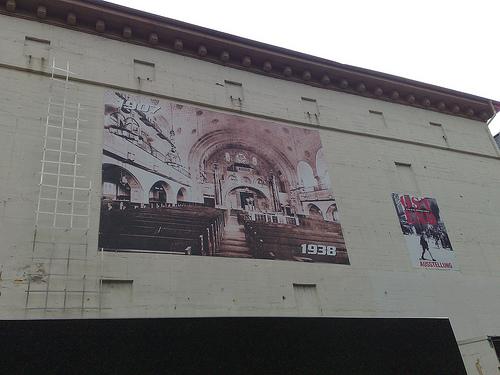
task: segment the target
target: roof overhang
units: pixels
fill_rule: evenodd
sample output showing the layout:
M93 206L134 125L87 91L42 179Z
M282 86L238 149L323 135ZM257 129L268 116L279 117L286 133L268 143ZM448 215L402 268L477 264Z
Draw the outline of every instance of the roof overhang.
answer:
M318 87L439 112L485 122L495 115L500 108L500 102L388 74L343 64L306 54L262 43L118 5L98 0L0 0L0 14L19 17L122 41L192 57L206 61L259 74Z

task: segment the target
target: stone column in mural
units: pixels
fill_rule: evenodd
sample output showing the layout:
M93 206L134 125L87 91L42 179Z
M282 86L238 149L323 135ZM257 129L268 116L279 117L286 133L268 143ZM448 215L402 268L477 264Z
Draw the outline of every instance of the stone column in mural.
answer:
M316 185L317 185L319 189L322 189L322 180L320 176L316 175L314 177L316 181Z
M218 165L214 163L213 168L214 190L215 194L215 201L216 205L221 205L222 203L222 201L220 191L220 185L218 169Z
M272 172L270 175L270 185L272 196L274 211L279 212L281 208L280 206L279 193L276 181L276 178Z
M318 185L319 190L324 190L329 189L329 184L326 180L325 176L314 176L317 182L317 187Z

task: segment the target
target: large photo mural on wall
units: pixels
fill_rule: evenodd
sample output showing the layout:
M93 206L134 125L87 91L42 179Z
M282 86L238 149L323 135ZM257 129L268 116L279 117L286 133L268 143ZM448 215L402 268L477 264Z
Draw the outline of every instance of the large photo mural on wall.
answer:
M435 198L423 197L416 196L412 194L406 194L392 193L392 197L401 228L410 256L412 265L417 268L456 270L458 269L454 251L438 205Z
M102 199L100 223L99 247L105 250L151 252L226 257L288 260L292 261L349 264L349 262L319 131L187 105L166 100L109 90L105 95L104 138L102 168Z

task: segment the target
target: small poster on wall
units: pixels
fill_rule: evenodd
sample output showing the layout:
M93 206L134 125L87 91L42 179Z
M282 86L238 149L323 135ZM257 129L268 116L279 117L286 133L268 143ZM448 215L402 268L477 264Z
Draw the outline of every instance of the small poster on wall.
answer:
M412 265L417 268L433 269L458 270L455 254L449 237L438 205L436 199L427 197L420 197L410 194L391 193L395 207L410 256Z

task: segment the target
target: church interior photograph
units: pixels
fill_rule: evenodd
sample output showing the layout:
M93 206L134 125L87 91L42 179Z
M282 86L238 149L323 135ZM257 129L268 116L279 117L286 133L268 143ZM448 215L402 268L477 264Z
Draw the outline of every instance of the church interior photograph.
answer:
M172 102L166 100L109 90L105 96L104 139L102 169L102 197L99 247L111 251L143 251L225 257L271 259L348 264L349 262L319 131Z

